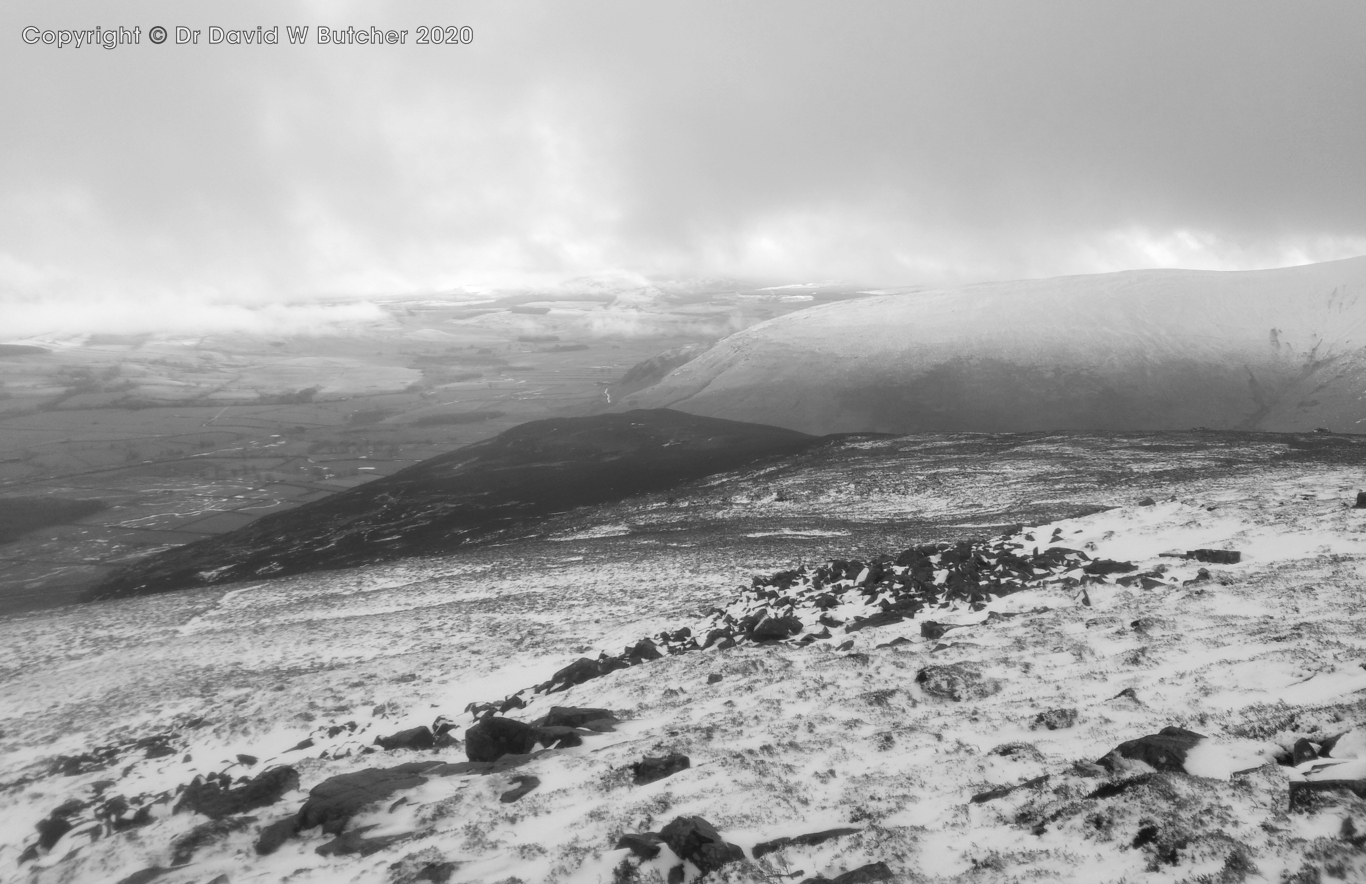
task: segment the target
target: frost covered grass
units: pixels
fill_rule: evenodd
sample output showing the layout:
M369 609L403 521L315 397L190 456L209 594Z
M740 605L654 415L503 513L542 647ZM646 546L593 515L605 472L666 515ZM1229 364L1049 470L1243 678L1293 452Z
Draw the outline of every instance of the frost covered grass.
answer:
M0 878L39 882L113 881L157 867L156 882L263 881L665 881L675 860L667 849L651 861L614 847L622 834L658 830L677 816L701 815L747 855L708 876L709 881L798 881L883 861L901 881L1313 881L1366 875L1366 802L1350 793L1326 793L1310 807L1291 812L1290 782L1366 776L1366 627L1360 588L1366 559L1366 512L1348 509L1361 475L1354 466L1279 461L1250 445L1239 469L1184 474L1160 451L1147 469L1127 451L1078 450L1057 439L1034 440L1033 467L1077 454L1077 471L1024 470L1002 456L974 475L901 472L825 464L706 482L664 507L650 500L567 516L547 536L470 556L51 611L1 622ZM368 855L319 855L332 836L308 829L266 857L254 850L262 828L297 812L312 788L335 775L423 760L464 761L462 748L366 752L374 738L449 715L467 729L466 703L497 699L542 681L575 658L616 651L648 634L706 623L706 608L728 602L751 570L792 567L792 558L768 563L742 534L789 529L780 539L834 551L847 539L816 518L837 473L847 484L850 542L864 542L916 505L917 487L974 504L941 512L946 524L974 508L1009 514L1012 507L1119 503L1116 509L1036 525L1011 536L1025 548L1061 546L1163 572L1158 586L1052 582L972 605L923 611L908 620L798 645L785 642L686 652L617 671L552 695L524 694L528 706L506 714L530 722L556 705L610 708L623 723L502 773L436 776L361 811L346 829L384 842ZM152 801L149 822L122 830L81 810L72 829L20 865L41 821L70 799L151 798L213 771L247 777L284 763L299 771L300 788L223 826ZM1176 726L1206 735L1177 771L1156 771L1137 759L1098 765L1118 744ZM691 767L648 785L632 785L631 763L673 751L689 755ZM753 856L759 842L840 827L857 833ZM983 687L950 699L924 672L967 672ZM1161 554L1186 549L1239 549L1239 564L1207 565ZM109 746L114 762L62 772L53 763ZM688 545L764 519L775 527L739 530L731 544ZM1284 764L1302 738L1331 756ZM527 773L541 783L515 803L499 799ZM954 628L933 639L921 635L926 619ZM161 734L172 752L134 744Z

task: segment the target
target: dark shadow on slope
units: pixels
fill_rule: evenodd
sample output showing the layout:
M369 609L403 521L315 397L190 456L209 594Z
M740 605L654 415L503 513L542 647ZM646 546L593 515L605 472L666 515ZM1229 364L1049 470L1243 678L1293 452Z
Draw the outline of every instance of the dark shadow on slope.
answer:
M268 515L238 530L154 555L124 568L88 593L87 600L118 598L320 570L346 568L402 557L449 553L463 546L532 525L555 513L671 487L769 457L794 453L823 442L821 438L775 427L654 409L587 417L540 420L517 426L495 437L428 460L381 479L289 511Z

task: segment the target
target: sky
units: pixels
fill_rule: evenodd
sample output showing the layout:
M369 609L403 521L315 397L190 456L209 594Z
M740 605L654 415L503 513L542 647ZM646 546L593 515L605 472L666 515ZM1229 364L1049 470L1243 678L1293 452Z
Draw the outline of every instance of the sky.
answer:
M0 22L0 337L35 329L198 317L210 323L287 304L350 312L379 298L471 288L548 286L595 275L932 285L1156 267L1258 269L1366 254L1366 3L1343 2L861 2L748 0L664 2L77 2L5 0ZM139 46L25 45L22 31L94 28L141 27ZM316 45L318 26L408 30L403 45ZM249 29L280 27L280 45L208 45L208 28ZM468 45L416 45L422 25L469 27ZM146 33L155 24L201 29L199 45L151 44ZM285 27L309 25L308 45L290 45Z

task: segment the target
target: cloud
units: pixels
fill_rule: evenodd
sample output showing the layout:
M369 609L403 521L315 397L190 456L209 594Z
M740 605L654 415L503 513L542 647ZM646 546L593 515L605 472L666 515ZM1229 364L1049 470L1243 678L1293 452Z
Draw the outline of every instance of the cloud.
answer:
M933 284L1159 265L1247 268L1349 256L1366 242L1365 70L1357 42L1366 25L1366 6L1285 4L1248 15L1242 3L933 2L916 4L531 2L266 3L14 3L0 9L0 30L124 24L378 26L468 24L476 36L469 46L133 47L73 50L15 45L1 56L0 211L0 310L25 297L76 305L154 298L190 305L256 305L448 290L458 286L532 286L604 272Z

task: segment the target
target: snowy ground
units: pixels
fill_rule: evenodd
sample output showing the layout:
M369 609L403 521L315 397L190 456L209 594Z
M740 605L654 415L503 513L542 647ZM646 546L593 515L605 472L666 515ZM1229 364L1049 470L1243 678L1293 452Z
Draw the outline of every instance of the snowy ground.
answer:
M508 713L530 721L554 705L608 707L624 723L571 749L552 750L505 774L434 776L373 806L349 823L368 837L403 836L370 855L322 856L315 851L332 837L308 830L267 857L253 849L262 827L296 813L312 788L333 775L423 760L464 761L463 750L361 752L375 737L451 715L465 731L464 705L534 685L577 657L617 651L642 636L703 623L705 608L732 598L755 539L707 552L660 543L660 526L691 505L738 535L785 531L836 549L859 524L906 516L908 495L943 495L945 516L970 515L969 496L993 514L1039 491L1049 478L1005 463L987 478L895 476L873 489L847 471L850 528L802 520L823 505L811 471L739 479L723 501L712 482L660 509L615 507L551 528L545 539L507 551L53 611L0 622L0 881L111 882L161 866L156 882L265 881L663 881L673 861L668 851L642 866L614 846L621 833L656 831L678 815L701 815L749 855L756 842L847 825L859 833L726 866L708 880L797 881L884 860L903 881L1312 881L1366 877L1366 802L1349 794L1292 814L1287 795L1292 779L1366 778L1366 625L1360 593L1366 556L1366 512L1347 508L1364 479L1359 467L1275 461L1249 449L1241 469L1196 479L1200 471L1143 471L1126 451L1121 486L1097 482L1090 500L1118 508L1032 528L1025 547L1058 545L1167 572L1159 588L1051 583L1003 597L979 612L960 607L806 644L747 645L679 654L612 673ZM302 783L277 802L210 831L203 816L153 803L150 823L120 831L77 810L74 829L21 865L38 823L69 799L154 796L214 770L249 776L277 764L294 765ZM1207 735L1179 772L1143 778L1141 761L1111 772L1094 765L1118 743L1178 725ZM982 675L982 695L955 702L926 691L915 678L925 667L956 664ZM112 749L108 766L67 775L52 772L53 760L164 733L174 752ZM628 764L672 750L690 755L692 768L647 786L632 786ZM1300 738L1337 742L1329 757L1294 767L1275 763ZM1201 548L1241 550L1241 564L1204 566L1159 554ZM1041 711L1076 709L1075 724L1056 730L1033 726ZM203 844L184 865L170 868L183 838L196 827ZM499 799L525 773L541 784L514 804ZM936 641L921 637L923 620L964 625ZM1077 475L1118 468L1094 448ZM1043 782L974 804L974 795L1048 776ZM657 533L624 547L649 522ZM1205 566L1213 579L1187 584Z

